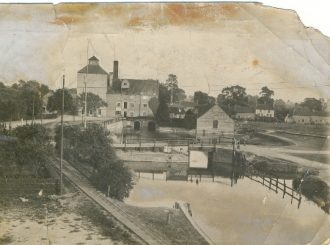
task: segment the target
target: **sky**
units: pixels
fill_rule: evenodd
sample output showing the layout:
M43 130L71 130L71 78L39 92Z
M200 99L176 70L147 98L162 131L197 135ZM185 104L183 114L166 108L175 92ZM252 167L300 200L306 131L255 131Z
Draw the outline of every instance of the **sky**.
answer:
M97 7L91 6L70 7L43 5L8 5L0 6L0 35L2 59L0 61L0 81L11 83L21 79L35 79L43 82L54 88L60 87L62 74L66 74L68 87L76 87L76 72L86 64L88 56L96 55L105 69L111 72L113 60L119 60L120 78L152 78L164 82L168 74L173 73L178 76L179 85L190 94L199 89L214 96L220 93L223 87L238 84L246 87L249 94L258 94L262 86L266 85L275 91L275 97L293 101L301 100L305 97L328 97L330 84L330 52L329 41L323 34L330 36L330 30L326 23L325 11L329 4L325 1L303 1L309 4L302 4L297 1L270 1L264 0L264 4L294 10L299 14L299 19L293 12L260 7L235 5L189 7L146 4L144 8L134 5ZM299 22L300 18L305 25L319 29L322 34L312 29L306 31Z

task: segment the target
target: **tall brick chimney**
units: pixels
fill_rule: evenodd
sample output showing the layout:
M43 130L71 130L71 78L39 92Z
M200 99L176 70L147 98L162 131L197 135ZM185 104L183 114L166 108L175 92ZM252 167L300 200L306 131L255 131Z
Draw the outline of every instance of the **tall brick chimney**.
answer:
M119 67L117 66L119 66L119 62L115 60L113 66L113 81L117 80L118 78L118 71Z

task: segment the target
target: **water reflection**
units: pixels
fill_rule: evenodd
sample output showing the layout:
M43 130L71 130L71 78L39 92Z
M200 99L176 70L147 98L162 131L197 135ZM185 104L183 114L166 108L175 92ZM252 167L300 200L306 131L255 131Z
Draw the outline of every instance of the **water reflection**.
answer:
M218 176L228 178L231 180L231 186L237 185L240 179L247 178L263 186L269 190L277 194L281 194L284 199L287 195L290 199L290 203L296 202L299 209L303 196L316 204L325 212L329 215L330 201L329 188L328 184L318 177L318 172L307 169L300 170L296 165L287 165L279 164L275 167L271 161L266 161L248 162L241 159L241 160L230 163L212 162L207 169L203 170L197 169L188 169L188 179L199 178L199 181L212 178L212 182Z

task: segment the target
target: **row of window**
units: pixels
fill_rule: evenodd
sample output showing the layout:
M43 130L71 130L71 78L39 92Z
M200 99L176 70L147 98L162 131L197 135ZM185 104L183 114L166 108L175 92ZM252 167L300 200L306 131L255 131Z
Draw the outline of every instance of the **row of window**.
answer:
M128 102L123 102L123 106L125 110L126 109L128 108ZM117 102L116 105L116 107L121 107L122 103L121 102ZM134 108L135 106L135 104L133 103L129 103L130 108ZM146 108L149 106L145 103L141 105L144 107L142 108Z
M145 111L140 114L141 115L136 114L133 112L128 112L124 111L123 113L120 111L116 110L115 113L115 115L121 116L122 115L124 117L129 117L127 116L132 117L143 116L147 116L147 112L145 112Z

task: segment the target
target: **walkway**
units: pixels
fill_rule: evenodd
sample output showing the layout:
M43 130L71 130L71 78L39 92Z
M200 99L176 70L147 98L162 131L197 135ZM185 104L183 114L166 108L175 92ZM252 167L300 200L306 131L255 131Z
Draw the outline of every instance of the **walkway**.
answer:
M123 208L119 206L116 202L110 198L106 197L92 186L91 185L86 177L82 176L80 172L69 164L68 162L64 161L63 168L63 174L71 183L77 187L89 197L107 211L115 218L131 231L139 237L143 241L147 244L154 245L163 244L165 245L169 243L160 237L156 231L152 231L141 222L136 219L136 217L132 217L127 214ZM59 170L59 161L55 161L54 166Z

